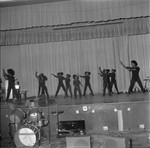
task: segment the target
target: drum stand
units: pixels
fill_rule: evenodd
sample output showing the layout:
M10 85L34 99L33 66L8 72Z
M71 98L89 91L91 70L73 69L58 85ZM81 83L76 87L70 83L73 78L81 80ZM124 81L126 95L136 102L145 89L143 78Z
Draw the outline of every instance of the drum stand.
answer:
M14 136L17 130L18 125L16 124L18 123L10 123L8 124L9 128L9 137L10 141L9 139L9 144L11 144L15 145L14 140ZM13 127L13 125L14 125L14 126Z
M59 115L65 112L63 111L55 111L57 112L52 112L51 111L52 115L56 115L56 119L57 129L57 135L58 141L60 141L59 136L59 130L60 132L59 123Z

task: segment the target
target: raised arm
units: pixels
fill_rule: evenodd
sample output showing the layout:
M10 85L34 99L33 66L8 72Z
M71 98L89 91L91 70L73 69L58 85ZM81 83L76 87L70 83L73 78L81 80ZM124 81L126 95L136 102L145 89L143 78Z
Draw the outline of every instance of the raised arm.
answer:
M101 74L103 74L103 70L102 72L101 67L99 67L99 70Z
M120 63L124 68L128 69L127 66L124 65L122 61L120 61Z
M8 76L5 71L5 69L3 69L3 75L5 79L9 79L8 78L7 76Z
M57 78L58 78L58 76L51 73L51 75Z
M79 77L84 78L86 77L78 74L76 75L80 76Z
M37 73L39 72L35 72L36 79L37 77L38 79L38 77Z
M126 69L130 70L131 71L135 71L137 69L134 67L125 66L122 61L120 61L121 65Z

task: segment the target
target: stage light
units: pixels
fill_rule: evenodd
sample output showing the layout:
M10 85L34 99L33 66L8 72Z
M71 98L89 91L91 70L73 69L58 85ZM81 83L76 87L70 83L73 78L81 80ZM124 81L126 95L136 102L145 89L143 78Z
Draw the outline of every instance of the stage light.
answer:
M139 127L140 129L144 129L145 127L145 125L144 124L140 124Z
M95 113L95 110L92 110L92 113Z
M83 111L87 111L87 106L83 106Z
M76 114L79 114L79 112L80 111L76 110Z
M118 109L114 108L114 112L117 112L117 110Z
M108 126L103 126L103 130L106 131L108 131Z
M131 108L127 108L127 111L131 111Z

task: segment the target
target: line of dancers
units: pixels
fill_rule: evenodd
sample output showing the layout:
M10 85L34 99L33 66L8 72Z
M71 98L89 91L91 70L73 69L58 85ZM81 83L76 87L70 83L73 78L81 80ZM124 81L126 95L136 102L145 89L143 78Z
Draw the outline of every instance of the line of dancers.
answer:
M119 94L119 91L117 86L116 75L116 69L111 69L111 71L108 69L104 69L102 70L100 66L98 74L102 77L103 77L103 96L107 95L106 94L106 89L108 90L108 94L111 95L112 95L113 92L112 91L113 85L115 88L117 93ZM81 98L82 96L81 87L83 87L83 86L79 78L83 78L85 80L84 87L83 96L85 96L87 88L89 88L90 91L92 96L94 96L93 90L91 86L90 79L91 72L87 71L83 74L85 75L74 74L72 77L73 79L74 93L74 97L77 98L77 93L79 94L79 98ZM70 85L71 79L71 75L67 73L65 77L63 72L58 72L57 75L53 74L50 74L53 76L58 79L58 84L57 89L55 95L56 98L58 94L61 88L62 88L65 94L65 97L69 97L68 93L69 91L71 99L73 96L71 84ZM145 90L143 87L139 74L140 69L137 62L134 60L132 60L131 63L131 67L127 66L124 65L122 61L120 61L121 65L130 72L132 73L132 77L130 83L129 89L128 90L128 94L130 94L136 82L137 82L141 89L144 94ZM11 89L15 92L15 76L14 78L15 73L14 70L10 69L8 69L6 74L5 70L3 70L3 72L4 78L8 80L8 88L6 100L7 101L9 97ZM43 73L39 74L39 76L37 72L36 71L35 76L38 80L39 86L38 91L38 95L47 95L47 98L49 98L49 96L46 84L45 84L48 79ZM65 85L64 83L65 80Z

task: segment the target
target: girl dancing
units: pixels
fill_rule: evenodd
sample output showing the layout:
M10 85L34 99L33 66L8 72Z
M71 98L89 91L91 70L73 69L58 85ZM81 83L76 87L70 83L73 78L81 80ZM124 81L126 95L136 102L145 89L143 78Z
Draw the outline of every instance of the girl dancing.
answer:
M128 90L128 94L130 94L131 93L134 86L136 82L137 82L141 89L144 94L145 90L144 89L140 78L139 75L140 68L138 67L138 63L134 60L132 60L131 63L131 67L128 67L124 65L122 61L120 61L121 65L125 68L131 72L132 72L132 77L130 83L129 89Z

